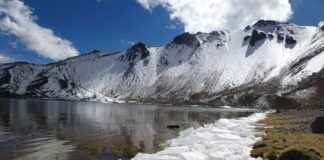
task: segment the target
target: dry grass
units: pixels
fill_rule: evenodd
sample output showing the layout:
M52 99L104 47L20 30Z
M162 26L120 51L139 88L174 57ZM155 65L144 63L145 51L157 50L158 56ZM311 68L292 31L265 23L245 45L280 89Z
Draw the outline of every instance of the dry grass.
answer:
M251 154L254 157L262 157L271 160L276 160L279 156L288 151L295 150L299 151L315 160L315 159L319 159L324 160L324 135L310 133L304 129L311 123L311 120L308 116L302 117L293 114L289 115L273 113L266 119L260 122L260 123L264 124L269 127L261 130L266 133L263 137L262 141L255 144L254 149Z

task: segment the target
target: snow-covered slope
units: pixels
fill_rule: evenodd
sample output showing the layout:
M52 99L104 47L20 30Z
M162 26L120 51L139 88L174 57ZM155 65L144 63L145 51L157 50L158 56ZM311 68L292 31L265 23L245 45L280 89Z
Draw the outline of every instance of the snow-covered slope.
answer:
M111 54L104 54L98 51L52 64L40 65L21 63L6 64L0 66L0 93L4 95L28 95L54 98L80 100L80 99L106 101L132 100L168 102L217 103L230 103L222 97L231 93L233 99L239 100L239 96L231 92L245 90L249 87L257 87L267 84L271 84L276 87L270 93L279 95L288 93L306 79L323 70L324 62L324 26L314 27L297 26L293 24L261 20L255 24L247 27L243 30L233 31L216 31L209 33L199 33L193 34L185 33L177 37L170 43L162 47L148 47L142 43L137 43L125 52L118 52ZM265 90L259 89L258 93L266 94ZM257 98L262 94L256 94Z

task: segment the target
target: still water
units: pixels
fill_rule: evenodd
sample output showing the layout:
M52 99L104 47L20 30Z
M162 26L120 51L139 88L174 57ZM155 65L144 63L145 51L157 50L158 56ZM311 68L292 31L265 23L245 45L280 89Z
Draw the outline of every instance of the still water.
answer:
M161 150L166 141L176 137L181 130L191 127L199 127L204 124L212 123L221 118L236 118L250 115L254 111L229 109L194 107L186 107L147 105L121 104L104 104L92 102L71 102L27 99L0 99L0 160L90 160L94 159L103 160L109 160L128 159L139 152L152 153Z

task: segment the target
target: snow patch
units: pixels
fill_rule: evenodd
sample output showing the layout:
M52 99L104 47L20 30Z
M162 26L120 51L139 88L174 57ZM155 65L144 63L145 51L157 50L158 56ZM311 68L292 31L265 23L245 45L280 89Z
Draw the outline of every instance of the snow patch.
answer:
M232 107L230 106L223 106L220 108L228 109L232 109Z
M181 132L179 137L168 142L168 147L162 151L154 154L139 154L132 160L255 160L250 155L253 145L261 138L256 136L256 123L266 117L267 113L255 113L249 117L237 119L221 119L216 122L197 129L191 128Z

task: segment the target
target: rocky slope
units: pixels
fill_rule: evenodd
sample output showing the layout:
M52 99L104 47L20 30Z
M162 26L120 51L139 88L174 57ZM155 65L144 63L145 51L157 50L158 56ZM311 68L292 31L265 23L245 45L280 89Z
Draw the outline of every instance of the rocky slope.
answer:
M113 101L118 102L124 100L128 101L132 100L148 102L206 104L217 105L256 106L267 107L273 105L298 105L302 103L322 104L320 98L324 93L324 24L317 27L298 26L293 24L262 20L242 30L234 31L216 31L209 33L199 33L193 34L185 33L177 37L173 41L162 47L149 47L142 43L137 43L126 51L107 54L96 51L77 57L51 64L41 65L17 62L9 64L0 65L0 94L4 96L29 96L64 99L69 100L82 100Z

